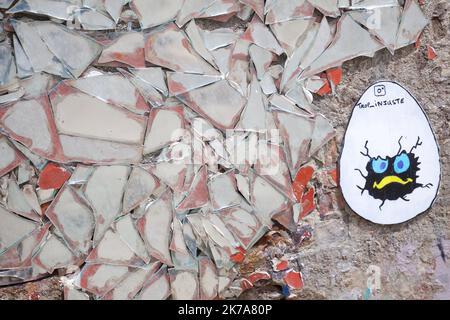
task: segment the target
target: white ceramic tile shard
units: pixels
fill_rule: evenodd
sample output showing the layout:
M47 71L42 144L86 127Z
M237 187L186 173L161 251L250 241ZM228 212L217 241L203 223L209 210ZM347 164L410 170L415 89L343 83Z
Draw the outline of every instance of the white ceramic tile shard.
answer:
M335 130L327 119L321 114L317 114L315 121L313 133L311 139L311 143L309 153L310 157L311 156L321 149L325 144L333 138L335 134Z
M138 79L142 82L152 87L157 90L165 96L169 95L168 94L168 90L165 78L165 72L159 67L151 67L147 68L139 68L129 69L130 72Z
M139 300L165 300L170 296L171 292L169 275L167 271L167 267L163 266L157 272L153 274L150 278L144 285L140 293L136 299Z
M314 40L306 55L302 59L299 68L303 70L305 69L315 61L324 51L329 45L332 40L332 36L333 36L331 28L326 17L323 17Z
M81 25L84 30L94 31L97 30L111 30L115 29L116 25L115 21L109 17L109 15L100 11L95 10L88 8L82 8L76 11L76 16L77 20Z
M0 135L0 177L6 174L20 165L23 160L23 156L11 145L6 137Z
M254 10L254 11L258 16L261 20L264 20L264 0L238 0L242 3L248 6Z
M40 22L33 25L37 30L41 38L49 49L63 64L65 69L69 72L72 77L76 78L80 76L82 72L86 69L101 52L101 48L100 45L90 38L81 34L74 32L69 29L57 24L48 22ZM79 52L84 52L81 56Z
M172 299L177 300L197 300L199 297L199 283L198 274L194 272L172 269L169 270L171 293Z
M61 154L57 151L59 142L54 123L52 114L47 97L43 97L35 100L21 100L9 107L4 114L0 116L0 121L7 134L13 139L27 147L31 152L35 153L39 156L46 158L55 159L61 158Z
M291 171L291 176L294 176L302 164L307 161L311 138L313 133L314 123L311 119L304 116L283 112L276 112L274 115L281 137L285 144L286 153L290 171Z
M208 258L208 257L204 256L199 258L199 273L200 295L200 300L212 300L216 298L218 294L218 289L219 281L217 271L214 263Z
M30 203L25 194L20 188L15 179L9 179L7 193L8 191L7 202L7 208L12 211L22 216L35 221L40 221L40 216Z
M208 174L207 166L202 166L195 175L195 176L187 193L183 200L175 207L179 211L190 210L203 207L208 203L209 199L209 195L207 186Z
M39 72L43 71L66 78L71 77L69 73L65 68L61 61L54 55L41 37L36 27L32 23L28 23L18 20L13 20L12 25L19 40L27 56L34 71Z
M65 82L69 85L100 100L114 105L123 107L135 113L142 114L149 111L148 106L138 91L129 80L122 76L117 74L108 74L102 75L76 79Z
M301 41L302 37L308 29L314 20L312 19L296 19L269 25L270 29L278 40L280 45L282 46L288 57L290 57L295 49L297 48L299 41Z
M42 226L37 228L27 236L21 241L17 243L4 252L0 257L0 268L5 269L11 269L27 267L31 267L33 254L35 253L38 246L47 235L48 234L48 230L51 224L47 223Z
M17 37L17 36L14 35L13 40L14 48L14 52L17 69L17 76L21 78L25 78L33 75L33 69L29 59L24 50Z
M276 38L258 17L254 16L247 29L242 38L253 43L274 53L277 55L282 55L283 51Z
M121 238L119 234L110 229L105 232L103 237L93 249L88 256L85 261L88 263L97 264L104 264L130 266L138 266L143 264L143 262L129 247Z
M56 126L60 134L89 138L136 145L142 144L145 132L146 124L146 117L135 114L125 109L103 101L92 96L105 90L103 96L107 100L111 100L106 96L111 94L108 87L113 88L118 84L108 83L108 78L102 85L95 81L90 77L73 84L78 86L91 93L87 94L74 89L69 89L65 83L60 84L51 95L51 99ZM136 98L137 91L127 91ZM121 99L126 95L122 94L116 98ZM125 91L123 82L119 87ZM88 86L92 81L96 86ZM133 102L129 100L124 103L130 103Z
M249 95L246 106L241 115L239 125L238 123L237 128L246 130L263 131L267 128L267 117L270 117L270 115L266 110L262 90L255 76L250 85L249 91Z
M391 7L398 6L399 4L399 0L359 0L355 1L347 0L338 0L338 8L357 9L355 10L362 9L370 9L384 7Z
M100 297L102 297L106 294L122 281L125 278L129 271L129 268L125 266L118 266L103 264L86 264L78 275L76 279L75 284L84 290Z
M294 87L295 88L297 76L302 72L299 66L304 56L305 56L312 45L319 28L319 23L310 23L304 33L300 38L301 44L294 49L292 53L287 59L281 79L280 86L281 91L285 92Z
M61 146L65 158L71 161L81 162L91 164L136 164L141 161L143 153L143 147L138 145L133 145L109 141L64 135L60 135Z
M214 4L218 0L192 0L190 1L184 1L183 5L179 12L176 20L176 24L181 27L192 19L200 17L203 12L208 8Z
M226 28L221 28L213 30L202 30L201 35L207 49L212 52L218 49L226 47L233 44L240 36L242 32L236 31Z
M153 263L136 269L128 273L128 275L116 286L101 299L108 300L129 300L133 299L136 295L142 288L145 283L149 278L153 276L160 265L160 262L153 262Z
M291 1L266 1L265 8L266 15L265 22L266 24L270 24L282 22L287 21L298 18L308 18L312 17L314 11L314 7L306 0L293 0Z
M220 76L212 76L195 74L183 73L168 72L167 77L168 87L170 96L176 96L181 94L186 93L195 89L203 87L221 80L223 78Z
M112 223L119 215L122 211L122 200L130 169L126 166L100 166L95 169L86 185L84 192L85 195L93 209L95 220L94 244L98 243Z
M283 148L275 144L260 140L258 141L257 150L258 155L255 161L254 169L257 174L264 177L282 192L287 197L293 201L295 201L295 199L292 188L292 183L290 171L288 166Z
M68 268L76 264L78 259L66 245L63 241L56 236L52 234L45 241L45 242L39 250L37 254L33 257L32 262L36 264L40 267L44 269L49 273L53 273L55 269Z
M249 58L249 54L250 42L245 40L241 38L235 42L229 59L228 71L226 77L231 87L233 88L243 96L247 96L248 79L250 71Z
M49 0L20 0L12 7L7 11L10 13L15 13L26 12L41 15L45 15L50 17L68 21L72 19L73 17L74 10L79 8L81 1L75 1L65 0L61 1Z
M289 200L279 191L266 180L259 176L254 173L251 178L250 185L250 196L252 200L252 204L255 209L255 213L262 224L270 228L273 223L271 219L273 216L287 209L289 204Z
M250 45L249 53L255 67L257 74L258 80L261 80L263 76L268 70L271 65L274 58L273 54L271 52L256 45L252 45L251 47Z
M185 242L183 231L183 227L182 223L178 218L174 217L172 223L172 239L170 245L170 249L171 251L185 256L189 255L188 249Z
M371 34L372 34L382 41L383 45L393 54L397 47L397 31L399 27L402 13L402 9L399 5L395 7L382 7L364 11L359 10L350 12L353 19L367 28Z
M173 142L177 141L182 134L184 126L183 109L180 107L172 107L170 108L165 108L153 109L150 113L147 131L144 144L144 154L148 154L159 150Z
M185 94L178 96L178 98L192 109L205 117L211 121L211 123L220 129L229 129L233 128L239 119L240 113L245 105L246 99L238 92L234 88L230 86L226 80L221 80L210 85L193 90Z
M220 174L212 177L208 182L209 192L211 199L212 207L216 210L220 210L228 207L235 206L241 203L242 199L241 195L237 192L237 188L233 172L229 172L224 174Z
M12 246L21 241L26 237L38 227L37 223L27 219L25 219L15 214L0 206L0 217L2 222L0 225L0 253L2 253L8 249Z
M238 243L233 234L228 229L224 223L217 214L213 213L208 213L200 217L202 225L210 241L211 241L218 246L224 250L230 255L237 252Z
M231 15L233 15L240 11L241 7L240 3L237 1L221 0L217 0L203 12L200 14L199 18L210 18L219 21L225 22L229 20Z
M205 42L202 36L201 31L198 27L195 22L195 20L193 20L186 26L185 31L186 33L189 38L192 45L195 51L205 60L210 63L213 67L217 68L217 67L214 61L214 57L212 55L208 50L206 47Z
M159 180L168 186L175 191L181 191L184 185L186 174L187 169L187 165L183 159L177 160L170 159L168 160L157 161L150 170Z
M125 216L116 221L114 227L118 234L121 238L137 256L141 258L145 263L149 263L151 258L148 253L143 240L140 236L138 231L136 227L136 223L131 217L131 215L125 215Z
M244 248L247 249L251 246L252 243L256 242L260 238L257 236L262 236L261 230L263 227L261 223L254 213L250 212L238 207L232 208L223 210L219 213L220 217L224 222L227 227L239 241Z
M381 49L383 45L370 35L371 34L351 18L350 14L347 13L338 21L336 34L331 44L309 67L306 72L300 76L304 77L311 76L327 69L341 65L345 61L352 59L358 56L373 56L375 52Z

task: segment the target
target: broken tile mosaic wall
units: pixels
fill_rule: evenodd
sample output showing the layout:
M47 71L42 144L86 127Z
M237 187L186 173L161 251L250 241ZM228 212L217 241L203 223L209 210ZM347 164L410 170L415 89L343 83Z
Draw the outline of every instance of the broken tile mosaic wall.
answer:
M274 278L287 291L303 287L302 271L285 258L272 258L270 271L256 271L242 278L238 267L252 247L268 232L293 231L298 243L310 237L312 229L297 224L316 208L316 194L320 195L320 208L331 204L331 195L323 191L337 186L336 163L320 154L334 136L333 126L314 105L313 96L333 93L342 76L341 65L346 61L361 56L371 56L385 47L391 52L416 42L427 22L416 0L130 0L0 0L0 74L0 285L9 285L43 278L53 273L63 277L65 299L208 299L236 297L258 281ZM309 184L315 169L308 162L317 157L323 159L325 169L317 175L324 190L317 190ZM226 22L235 18L246 26L243 30L230 27ZM215 21L212 28L203 28L205 19Z

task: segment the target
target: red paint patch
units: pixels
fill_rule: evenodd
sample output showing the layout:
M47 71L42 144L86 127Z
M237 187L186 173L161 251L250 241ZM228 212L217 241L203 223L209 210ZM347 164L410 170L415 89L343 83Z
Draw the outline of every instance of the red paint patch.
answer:
M341 66L327 70L326 72L328 80L332 82L333 84L337 86L341 81L342 79L342 74L343 74Z
M315 189L316 188L312 187L303 195L301 203L302 203L302 211L300 217L303 218L310 214L315 208L314 200L315 190Z
M313 167L309 166L301 167L297 174L292 185L293 190L296 198L298 202L302 202L303 193L308 183L311 179L313 175L314 171Z
M427 46L427 58L428 60L432 60L436 59L437 55L435 49L433 47L429 46Z
M53 163L49 163L44 169L41 173L39 177L38 184L41 189L58 189L62 187L65 182L69 179L71 175L69 171L64 168L57 165Z
M286 284L292 289L302 289L304 285L301 273L293 270L289 270L285 275L284 278L283 278Z

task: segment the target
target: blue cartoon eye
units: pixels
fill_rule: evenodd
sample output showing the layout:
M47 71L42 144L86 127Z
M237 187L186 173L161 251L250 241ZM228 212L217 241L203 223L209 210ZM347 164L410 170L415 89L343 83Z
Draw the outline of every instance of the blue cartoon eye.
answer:
M408 170L410 166L410 161L408 156L406 153L402 153L402 154L396 157L394 163L394 171L398 174L402 173Z
M379 174L383 173L387 170L388 166L388 160L384 160L380 158L378 158L372 160L372 168L374 172Z

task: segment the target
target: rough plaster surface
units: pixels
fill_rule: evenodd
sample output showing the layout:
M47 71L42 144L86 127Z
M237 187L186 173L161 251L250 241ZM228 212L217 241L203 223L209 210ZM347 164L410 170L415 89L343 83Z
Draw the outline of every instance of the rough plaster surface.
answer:
M266 270L271 267L267 259L268 253L279 252L288 253L301 265L305 285L303 289L295 293L295 299L450 299L450 126L450 3L446 0L426 0L423 8L431 22L426 29L419 50L411 46L399 51L393 56L386 50L377 53L374 58L360 58L345 64L343 81L337 88L336 95L317 99L315 103L319 110L330 119L338 132L336 142L340 145L353 105L370 84L381 79L395 80L405 86L419 101L430 119L440 147L442 178L439 195L432 209L416 218L403 224L391 226L379 226L360 218L347 207L322 216L314 211L305 221L313 230L311 239L298 245L285 238L276 239L274 235L269 235L261 241L265 244L255 246L241 268L242 275L257 270ZM62 299L62 287L57 278L49 278L41 281L0 289L0 299ZM280 288L269 281L243 293L240 299L281 299ZM435 61L426 60L426 45L434 46L438 56ZM339 189L334 189L334 193L339 197Z

